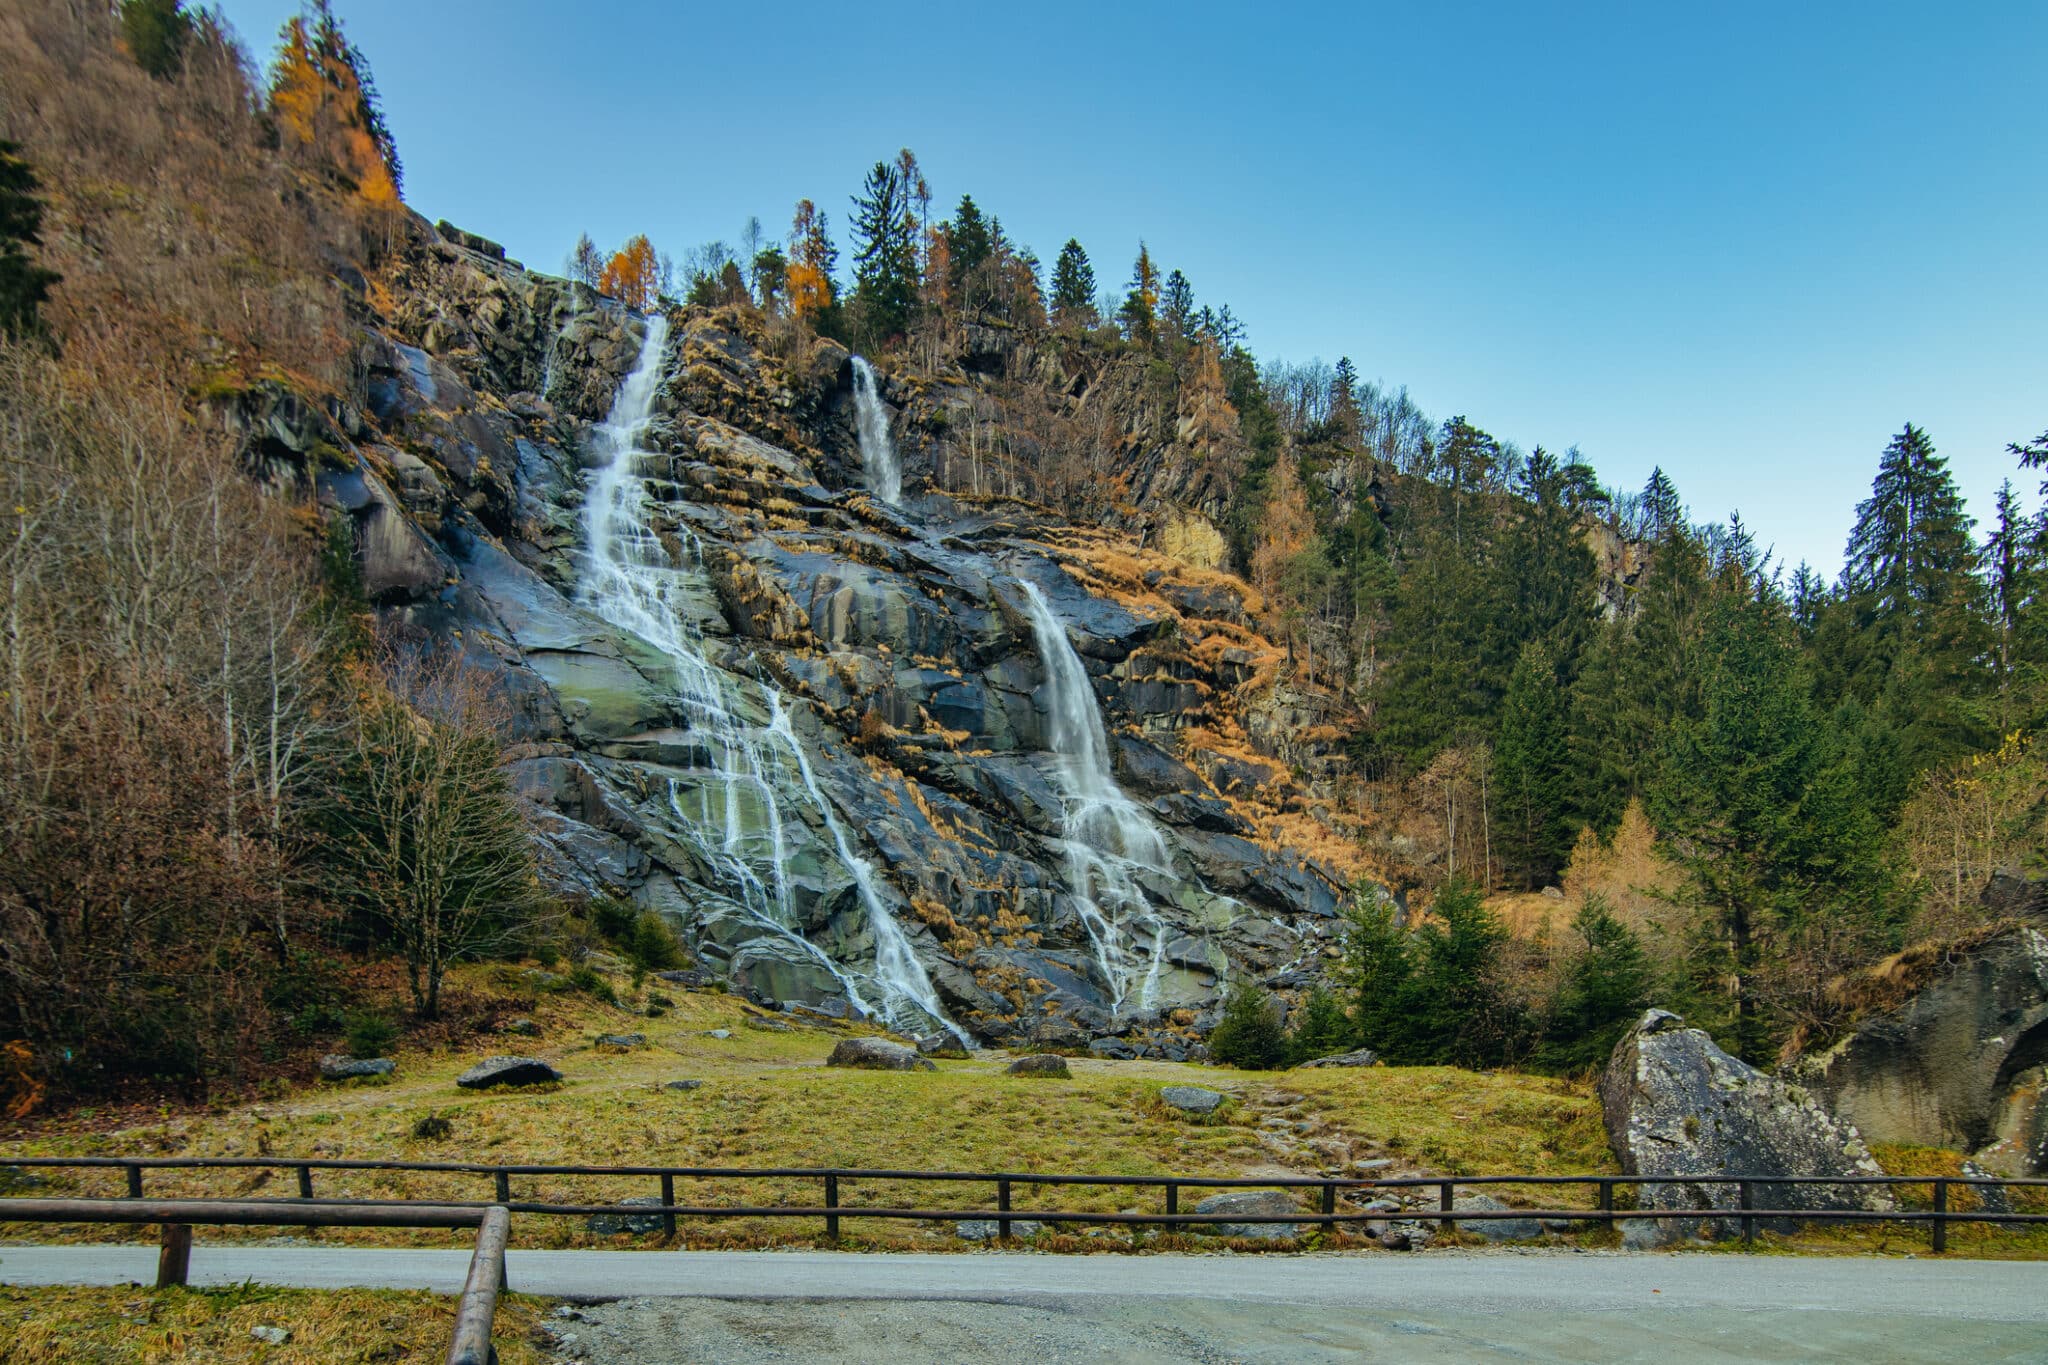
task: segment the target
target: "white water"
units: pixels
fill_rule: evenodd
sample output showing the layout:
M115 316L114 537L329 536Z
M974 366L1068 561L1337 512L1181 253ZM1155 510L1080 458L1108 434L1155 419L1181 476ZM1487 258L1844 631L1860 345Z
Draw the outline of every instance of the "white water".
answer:
M872 867L855 852L829 801L820 790L778 691L759 683L767 725L752 723L744 713L744 682L711 664L689 603L704 587L696 542L684 532L676 555L649 526L650 492L638 465L649 456L642 443L663 378L667 319L653 315L635 367L622 386L596 439L609 457L590 479L583 515L587 562L582 597L602 618L648 642L672 662L677 696L692 738L704 747L713 770L690 792L671 781L669 801L703 858L761 928L794 944L837 979L850 1002L900 1028L935 1021L958 1033L944 1014L929 979L880 895ZM784 810L773 779L778 771L798 777L808 804L855 881L875 941L878 960L867 984L877 999L872 1005L854 976L800 934L785 870L792 851L785 832L802 824L800 812Z
M1035 584L1021 578L1046 682L1049 743L1059 759L1054 771L1063 801L1062 844L1068 882L1091 940L1098 966L1112 993L1113 1011L1119 1014L1132 1005L1145 1010L1155 1005L1167 929L1136 879L1140 872L1170 874L1170 860L1164 836L1147 812L1124 793L1113 777L1106 733L1089 678L1065 631ZM1151 938L1143 964L1133 961L1131 928L1140 928Z
M881 400L874 371L864 358L856 355L851 358L854 371L858 441L868 489L875 498L892 504L900 502L902 487L901 469L891 435L888 409Z

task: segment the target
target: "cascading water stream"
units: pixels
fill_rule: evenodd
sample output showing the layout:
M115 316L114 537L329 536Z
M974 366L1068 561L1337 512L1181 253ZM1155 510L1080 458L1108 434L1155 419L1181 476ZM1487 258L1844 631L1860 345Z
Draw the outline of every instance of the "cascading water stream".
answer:
M852 1004L901 1028L934 1021L959 1034L945 1015L927 975L881 897L873 869L855 850L816 779L778 691L758 682L765 725L749 720L745 681L712 665L689 602L705 589L696 541L684 531L675 555L649 526L650 496L639 462L653 456L642 445L663 377L667 319L650 316L639 357L596 436L606 459L590 478L583 515L588 560L581 596L603 619L651 644L671 662L678 703L709 764L711 780L695 783L693 800L680 783L670 783L670 802L701 857L761 929L789 941L836 978ZM786 836L800 813L783 809L787 793L799 790L854 880L876 945L876 966L867 983L877 1000L870 1004L853 975L800 934L785 870L792 851Z
M1054 773L1063 801L1062 850L1070 889L1090 937L1098 966L1113 993L1112 1011L1120 1015L1132 1004L1143 1010L1155 1005L1167 930L1138 881L1138 873L1171 874L1170 860L1164 835L1147 813L1124 793L1113 777L1105 727L1087 674L1064 628L1035 584L1020 577L1044 673L1049 716L1048 737L1058 760ZM1132 961L1129 929L1140 926L1152 939L1142 966Z
M869 492L878 499L893 504L900 502L902 490L901 468L891 435L888 409L882 402L875 373L864 357L852 356L857 417L858 442Z

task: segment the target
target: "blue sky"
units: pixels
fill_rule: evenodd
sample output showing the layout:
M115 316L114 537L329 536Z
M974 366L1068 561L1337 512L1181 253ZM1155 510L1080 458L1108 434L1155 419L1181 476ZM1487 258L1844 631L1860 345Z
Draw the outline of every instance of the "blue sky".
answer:
M749 213L780 237L796 198L816 198L839 230L863 169L904 145L916 150L941 205L968 191L1048 263L1069 235L1084 242L1105 285L1122 280L1141 237L1164 266L1184 269L1202 302L1232 305L1261 358L1352 357L1363 375L1405 386L1435 419L1460 413L1506 440L1582 450L1607 482L1634 487L1661 462L1699 519L1740 513L1788 562L1809 559L1831 576L1882 446L1908 420L1929 429L1981 518L2013 463L2004 446L2048 430L2048 108L2039 90L2048 4L1503 4L858 6L431 0L336 0L337 13L372 62L417 209L498 239L531 266L557 270L580 230L607 246L643 230L674 256L713 236L735 241ZM265 61L287 0L225 0L226 15Z

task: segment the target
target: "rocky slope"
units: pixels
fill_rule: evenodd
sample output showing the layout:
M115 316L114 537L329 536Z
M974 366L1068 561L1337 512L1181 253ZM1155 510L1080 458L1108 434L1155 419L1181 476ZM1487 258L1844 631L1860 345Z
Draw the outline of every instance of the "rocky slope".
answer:
M950 448L913 421L900 505L865 494L849 354L831 341L803 342L748 313L694 309L649 322L580 287L524 271L478 238L423 227L397 266L359 291L367 341L358 401L325 412L286 397L244 413L251 462L274 477L310 479L352 518L364 588L389 625L458 645L503 684L516 785L532 803L549 882L567 898L624 898L674 917L705 966L762 998L872 1011L919 1032L949 1023L986 1040L1042 1040L1183 1056L1228 980L1299 981L1333 930L1338 875L1281 849L1284 829L1315 828L1315 803L1287 761L1317 751L1276 686L1280 653L1254 629L1251 590L1213 567L1212 482L1197 475L1200 415L1175 423L1176 444L1147 463L1143 525L1077 528L1022 497L955 498L932 491L930 473ZM930 409L944 385L884 375L883 394Z

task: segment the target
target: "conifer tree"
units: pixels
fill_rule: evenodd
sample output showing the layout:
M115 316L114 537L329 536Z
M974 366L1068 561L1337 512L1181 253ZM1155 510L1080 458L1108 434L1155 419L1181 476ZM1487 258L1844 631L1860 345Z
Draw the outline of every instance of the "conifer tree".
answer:
M971 285L976 273L992 257L993 245L988 223L970 196L964 194L953 218L945 227L948 278L947 283L951 297L967 309L976 306Z
M1287 1061L1296 1064L1349 1051L1357 1045L1355 1027L1341 1000L1325 985L1318 982L1303 1001L1287 1037Z
M1361 441L1361 424L1358 403L1358 380L1355 366L1348 356L1342 356L1336 364L1332 381L1329 404L1330 412L1330 424L1337 439L1347 447L1356 447Z
M1684 509L1674 484L1658 465L1652 471L1641 494L1641 515L1645 537L1653 541L1663 541L1685 526Z
M791 313L797 318L817 320L829 314L836 302L835 275L838 253L830 235L827 215L808 199L801 199L795 207L789 242L790 247L786 283Z
M1118 311L1118 320L1127 339L1144 346L1151 346L1157 340L1157 316L1160 288L1159 274L1142 240L1125 299Z
M1572 928L1581 942L1544 1022L1544 1040L1535 1057L1539 1064L1566 1073L1590 1072L1605 1065L1619 1039L1649 1002L1655 971L1637 936L1618 918L1604 898L1590 895L1575 915Z
M123 39L133 60L150 75L163 79L176 75L182 64L185 46L193 34L192 18L182 10L181 0L121 0L120 16Z
M1056 259L1052 283L1052 319L1055 325L1065 328L1083 328L1093 326L1097 321L1094 303L1097 282L1088 257L1078 240L1069 238Z
M1577 832L1570 818L1575 775L1570 761L1567 695L1560 682L1551 648L1541 639L1532 639L1522 647L1504 696L1496 757L1500 826L1509 869L1529 887L1547 884L1559 870Z
M884 341L906 333L916 301L919 278L914 191L899 163L877 162L868 174L860 194L853 198L854 269L861 324L874 341Z
M272 73L270 101L281 127L299 143L311 149L354 187L363 202L387 210L398 206L402 185L402 168L393 137L385 121L367 59L344 34L328 0L314 0L306 13L287 20L280 33L280 49Z
M1192 336L1195 314L1195 307L1191 284L1183 272L1176 268L1167 277L1160 294L1160 320L1166 335L1175 342L1184 342Z
M36 193L40 184L31 166L17 155L18 146L0 139L0 336L24 336L37 328L39 307L47 299L49 288L61 277L35 264L28 250L39 245L43 206Z
M1986 747L1995 737L1983 721L1984 674L1978 664L1992 649L1970 519L1950 473L1925 432L1909 424L1886 448L1869 498L1862 502L1848 543L1843 585L1846 611L1839 630L1818 641L1832 674L1821 681L1824 697L1852 697L1875 710L1896 732L1909 766L1914 772Z
M1252 983L1239 983L1228 992L1222 1018L1210 1034L1206 1044L1214 1060L1225 1065L1246 1069L1268 1069L1284 1064L1287 1054L1287 1039L1279 1021L1276 1003L1266 991Z

